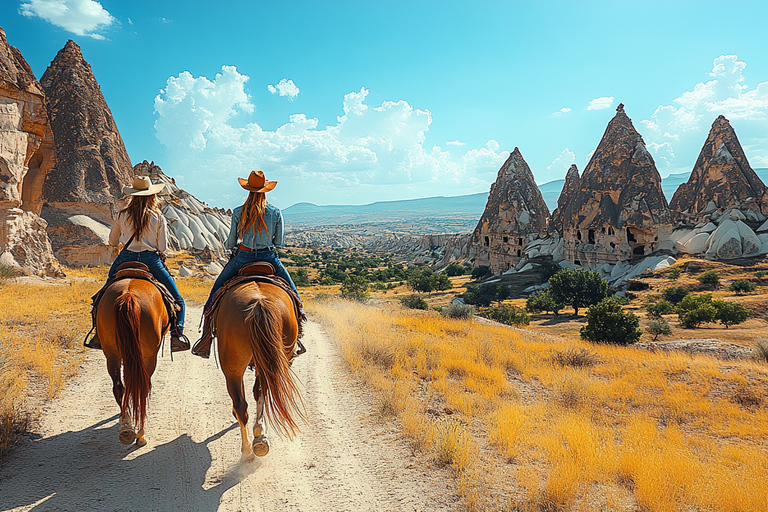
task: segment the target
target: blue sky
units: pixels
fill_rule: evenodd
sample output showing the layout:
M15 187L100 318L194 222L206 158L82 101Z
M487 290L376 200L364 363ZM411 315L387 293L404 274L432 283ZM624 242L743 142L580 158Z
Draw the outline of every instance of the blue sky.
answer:
M722 113L731 120L753 167L768 167L768 50L763 30L768 8L763 2L658 1L500 2L409 1L351 2L325 1L230 1L4 0L0 6L0 22L11 45L19 48L38 78L69 38L80 44L114 116L132 161L153 160L182 187L212 205L232 207L245 198L235 179L258 167L279 183L269 199L282 208L304 200L318 204L362 204L375 201L487 192L507 154L518 146L539 183L562 178L571 162L583 170L620 101L647 143L662 176L691 170L713 120Z

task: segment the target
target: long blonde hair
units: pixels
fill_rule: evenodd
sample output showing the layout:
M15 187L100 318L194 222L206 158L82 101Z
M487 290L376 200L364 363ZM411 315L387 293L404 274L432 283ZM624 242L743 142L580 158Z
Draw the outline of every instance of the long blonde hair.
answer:
M161 214L157 207L156 196L155 194L147 196L130 196L128 205L118 213L127 212L128 218L133 229L135 240L141 240L142 235L148 226L151 212Z
M264 219L264 215L266 204L266 195L262 192L250 192L242 208L241 213L237 229L239 238L242 238L247 231L255 229L262 234L262 225L264 230L268 234L268 228Z

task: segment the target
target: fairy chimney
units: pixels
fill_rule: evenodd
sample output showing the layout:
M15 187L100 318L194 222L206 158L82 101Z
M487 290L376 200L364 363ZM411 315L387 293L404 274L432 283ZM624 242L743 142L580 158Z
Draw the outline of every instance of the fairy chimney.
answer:
M0 27L0 264L13 266L29 274L42 275L61 275L61 269L53 254L50 242L46 233L46 223L39 215L42 204L42 184L55 161L53 139L46 110L45 96L30 67L18 49L9 45L4 30Z
M711 212L715 209L726 209L732 207L760 211L760 200L766 192L766 187L750 166L734 130L727 119L721 115L715 120L687 182L680 185L674 194L670 204L670 209L689 214L694 218L703 213Z
M636 131L621 103L614 118L610 121L600 142L578 182L578 190L573 201L564 205L562 213L564 237L564 256L571 263L593 266L602 263L612 263L640 258L657 250L661 241L672 231L672 217L661 187L661 178L640 134Z
M514 266L520 261L524 247L528 241L546 233L549 219L549 210L535 182L533 175L517 146L499 170L497 178L491 189L485 210L473 234L472 240L475 256L475 265L488 265L494 273L503 272Z
M558 205L552 214L550 225L551 231L556 231L562 235L564 221L563 216L563 212L567 205L572 203L579 189L579 180L580 178L577 166L573 163L568 170L565 177L564 184L557 202Z

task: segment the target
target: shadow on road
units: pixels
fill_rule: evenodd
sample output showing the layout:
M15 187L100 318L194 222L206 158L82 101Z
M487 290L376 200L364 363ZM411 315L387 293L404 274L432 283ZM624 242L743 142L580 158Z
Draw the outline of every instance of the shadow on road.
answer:
M208 445L236 427L235 423L201 442L195 442L186 433L162 445L153 446L152 441L144 448L119 444L116 415L79 431L72 431L23 443L14 449L0 467L0 510L70 511L99 510L119 511L148 510L216 510L224 493L260 467L260 461L234 464L219 480L206 482L206 474L213 460Z

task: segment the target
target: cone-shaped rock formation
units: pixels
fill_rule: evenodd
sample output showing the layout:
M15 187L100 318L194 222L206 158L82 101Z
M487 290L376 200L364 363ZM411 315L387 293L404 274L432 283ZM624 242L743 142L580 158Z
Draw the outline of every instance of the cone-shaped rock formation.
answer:
M551 230L562 234L564 222L563 212L567 207L567 205L572 204L575 199L579 189L579 182L580 178L577 166L573 163L568 170L565 177L564 184L557 202L558 206L552 214L550 225Z
M692 171L689 180L678 187L670 203L670 209L682 212L687 212L693 216L712 211L716 208L723 209L734 207L753 210L759 212L759 201L766 192L766 187L750 166L734 130L727 119L721 115L714 122Z
M574 200L564 206L562 214L565 243L564 254L568 261L586 265L623 261L649 254L659 248L660 243L672 229L671 213L661 187L661 178L640 134L636 131L621 103L614 118L610 121L598 146L579 180L578 192Z
M46 222L38 216L42 203L42 187L46 174L55 162L52 134L48 120L43 90L19 50L9 45L4 31L0 27L0 263L20 268L31 274L59 275L61 271L58 263L55 259L45 230Z
M499 170L496 182L492 185L485 210L473 234L472 244L475 251L476 265L489 265L495 273L502 272L517 264L522 256L522 250L531 237L537 237L546 233L549 217L549 211L529 167L517 147Z

